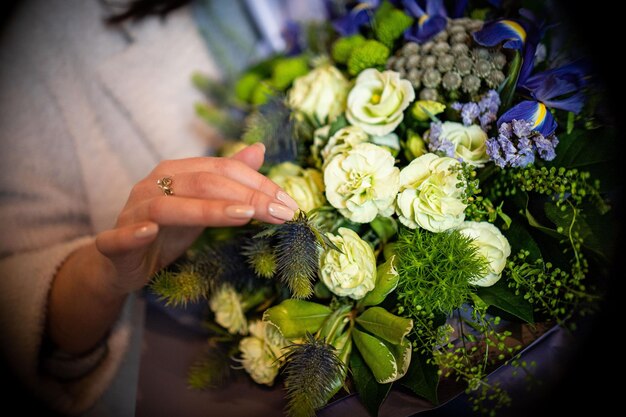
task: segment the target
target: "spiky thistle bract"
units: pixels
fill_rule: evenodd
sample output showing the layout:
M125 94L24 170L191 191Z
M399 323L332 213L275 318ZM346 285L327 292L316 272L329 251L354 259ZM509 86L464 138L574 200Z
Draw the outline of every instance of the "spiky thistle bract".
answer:
M294 298L309 298L313 293L313 284L318 274L319 264L319 248L329 246L336 248L317 228L301 210L295 218L280 225L272 225L255 237L260 238L271 236L275 247L277 269L277 276L289 289Z
M275 274L277 266L276 255L268 239L262 238L258 238L256 239L251 239L244 244L242 249L242 253L247 259L247 261L257 275L264 278L270 278Z
M288 403L286 412L289 417L314 417L316 409L325 405L335 391L336 381L345 375L345 365L339 358L334 347L322 339L317 339L308 332L302 343L290 345L286 348L287 352L285 356L286 364L284 369Z

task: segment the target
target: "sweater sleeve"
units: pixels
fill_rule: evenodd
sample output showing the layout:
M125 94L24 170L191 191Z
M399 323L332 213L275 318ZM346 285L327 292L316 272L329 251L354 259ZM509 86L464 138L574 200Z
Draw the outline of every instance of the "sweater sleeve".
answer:
M66 414L78 414L89 408L100 397L111 381L124 355L130 332L129 317L121 317L106 342L108 349L105 357L91 370L80 378L64 381L41 372L39 359L46 317L46 309L49 290L54 275L68 255L76 249L92 241L92 237L83 237L34 251L25 252L4 258L0 262L0 332L3 342L1 348L4 358L12 371L30 391L40 398L50 407Z

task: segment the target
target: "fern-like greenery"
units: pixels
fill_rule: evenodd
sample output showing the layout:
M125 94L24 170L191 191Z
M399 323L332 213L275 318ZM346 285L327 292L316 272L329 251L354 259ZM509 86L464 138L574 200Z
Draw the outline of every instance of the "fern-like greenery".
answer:
M345 365L339 358L334 347L323 340L317 339L312 334L307 334L303 343L287 346L286 363L284 370L286 376L285 385L287 392L287 413L289 417L314 417L316 409L326 404L333 392L336 380L341 379L345 371Z
M433 233L420 229L412 230L402 227L399 232L396 248L398 263L399 281L397 289L399 306L403 314L418 318L423 312L436 314L441 313L447 315L470 299L474 288L470 283L483 276L487 265L486 259L478 253L476 246L471 244L471 239L464 236L458 231L439 233Z

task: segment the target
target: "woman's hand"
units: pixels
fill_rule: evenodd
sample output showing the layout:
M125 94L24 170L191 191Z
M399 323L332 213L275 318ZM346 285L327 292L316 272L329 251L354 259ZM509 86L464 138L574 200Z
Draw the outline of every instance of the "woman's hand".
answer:
M51 291L48 325L49 334L59 347L71 353L80 353L93 347L106 333L117 317L127 295L145 285L153 274L182 255L206 227L236 226L248 223L252 218L271 223L281 223L292 218L298 207L295 201L278 186L258 171L263 162L265 148L261 143L246 148L231 158L202 157L162 162L144 179L134 186L114 228L97 235L94 245L82 248L70 255L55 277ZM171 178L173 195L165 195L156 182L167 177Z
M231 158L204 157L161 162L146 178L135 185L124 208L119 216L116 228L99 234L96 241L97 248L113 262L119 277L118 281L110 283L119 291L130 292L144 286L151 275L180 256L200 234L205 227L237 226L246 224L253 218L270 223L281 223L292 218L298 206L282 189L266 177L257 172L263 162L265 148L261 143L246 148ZM171 178L174 195L165 195L156 182L165 177Z

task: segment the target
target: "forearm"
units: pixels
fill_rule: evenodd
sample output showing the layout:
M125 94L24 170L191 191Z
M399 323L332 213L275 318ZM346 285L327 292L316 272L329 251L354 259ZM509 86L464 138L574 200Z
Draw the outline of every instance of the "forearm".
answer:
M77 250L70 255L58 271L52 283L49 300L47 322L47 333L53 343L63 351L73 354L80 354L88 351L97 345L106 335L117 319L128 294L121 291L109 284L117 280L116 271L111 262L97 250L95 244L90 244Z

